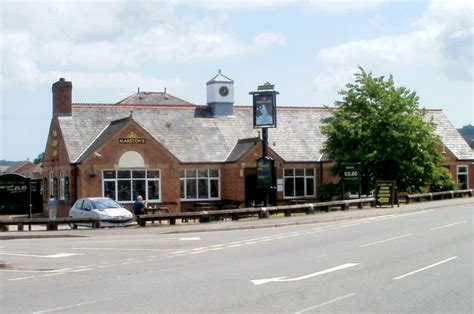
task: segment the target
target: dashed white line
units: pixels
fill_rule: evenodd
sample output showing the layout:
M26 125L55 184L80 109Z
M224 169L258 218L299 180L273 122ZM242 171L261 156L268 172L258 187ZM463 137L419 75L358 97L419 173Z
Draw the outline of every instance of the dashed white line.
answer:
M64 275L64 273L60 273L62 272L58 273L55 273L43 275L45 277L50 277L55 276Z
M28 276L26 277L21 277L9 279L7 280L11 281L16 281L30 279L37 278L33 276Z
M89 305L97 303L99 301L92 301L88 302L80 303L64 306L62 307L52 308L50 309L33 312L33 314L38 314L51 312L60 311L77 307L85 305Z
M361 248L364 247L370 246L386 242L402 238L410 236L412 236L412 234L407 234L399 236L398 236L383 240L378 241L365 244L360 246Z
M437 227L432 228L428 229L431 231L435 230L449 227L465 223L468 221L462 221L460 222L452 223L450 224Z
M80 272L92 270L92 268L83 268L79 269L73 270L70 272L77 273L75 272Z
M457 256L453 256L453 257L446 259L436 263L430 265L416 270L400 276L393 278L394 280L398 280L409 276L417 273L434 267L442 264L448 262L457 258Z
M199 237L188 237L186 238L179 238L179 241L197 241L202 239Z
M15 256L27 257L42 258L60 258L74 256L83 254L85 253L61 253L46 255L38 255L30 254L18 253L0 252L0 255Z
M298 314L306 312L319 308L326 306L339 301L349 298L355 295L354 293L350 293L350 294L345 295L328 301L299 311L295 312L295 314Z

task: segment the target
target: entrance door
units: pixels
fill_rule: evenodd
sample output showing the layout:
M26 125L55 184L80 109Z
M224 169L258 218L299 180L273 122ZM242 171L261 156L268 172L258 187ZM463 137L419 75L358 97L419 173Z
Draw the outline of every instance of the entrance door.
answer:
M244 170L245 182L245 206L247 207L260 206L264 206L267 191L263 189L257 189L257 168L247 168ZM268 205L276 205L276 189L269 189L268 192Z

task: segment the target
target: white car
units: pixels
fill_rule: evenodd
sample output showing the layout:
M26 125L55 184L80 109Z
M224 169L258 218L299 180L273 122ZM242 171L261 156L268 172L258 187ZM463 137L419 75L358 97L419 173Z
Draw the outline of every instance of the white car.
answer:
M78 199L70 210L69 213L69 217L76 218L84 217L85 218L98 218L101 220L96 225L96 227L126 226L131 224L133 220L133 214L112 199L103 197L95 197L93 198L86 198ZM77 228L78 224L72 222L69 226L73 229ZM91 226L91 223L86 223L83 225Z

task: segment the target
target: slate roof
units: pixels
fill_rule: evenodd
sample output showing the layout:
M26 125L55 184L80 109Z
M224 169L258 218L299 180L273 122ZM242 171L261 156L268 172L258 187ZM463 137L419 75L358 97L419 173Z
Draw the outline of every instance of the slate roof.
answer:
M239 160L242 157L252 148L260 142L260 139L257 137L254 138L242 139L238 141L225 161L230 162L235 162Z
M132 95L117 103L116 105L174 105L189 106L189 105L193 106L193 104L165 92L140 92Z
M125 120L113 121L130 117L130 111L133 110L133 119L183 163L235 162L248 151L253 144L252 139L258 138L260 129L253 129L252 107L234 106L234 116L220 117L212 117L212 113L207 106L199 106L186 102L186 104L166 105L132 105L123 103L110 105L97 105L73 104L71 116L58 117L71 162L79 162L99 147L122 126ZM330 111L324 108L308 107L278 107L277 112L278 128L269 128L269 147L287 162L305 162L326 161L328 157L320 153L325 139L320 130L321 120L330 116ZM441 110L428 111L438 126L437 131L446 147L459 159L474 160L474 153L446 117Z
M88 156L96 151L121 129L130 121L131 117L127 117L122 119L121 119L110 122L100 133L95 139L79 156L75 161L75 162L79 163L83 161Z
M449 151L459 160L474 160L474 152L456 128L452 124L441 110L430 110L429 113L433 119L437 126L436 132Z

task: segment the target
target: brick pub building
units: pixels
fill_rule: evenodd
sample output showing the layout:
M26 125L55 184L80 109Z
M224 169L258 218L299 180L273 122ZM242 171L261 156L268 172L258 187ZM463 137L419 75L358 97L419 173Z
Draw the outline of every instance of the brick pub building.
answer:
M207 83L207 105L196 105L165 92L138 92L115 104L72 104L72 83L62 78L52 85L53 102L53 113L43 163L43 183L45 195L53 194L61 201L57 216L67 216L69 208L80 197L107 196L130 208L137 195L141 195L151 204L167 206L170 212L187 210L201 203L219 206L226 204L249 206L263 202L262 196L256 188L257 178L256 160L262 155L262 143L259 129L253 129L253 110L251 106L234 106L234 82L220 72ZM318 200L320 184L339 181L330 175L331 162L321 152L325 140L320 130L321 120L331 115L327 109L312 107L287 107L277 106L278 127L269 129L269 142L268 155L275 161L276 189L270 194L270 203L275 204L287 203L296 200ZM437 132L444 144L443 151L450 160L447 164L455 180L464 188L473 188L473 151L440 110L430 110L429 114L438 126Z

